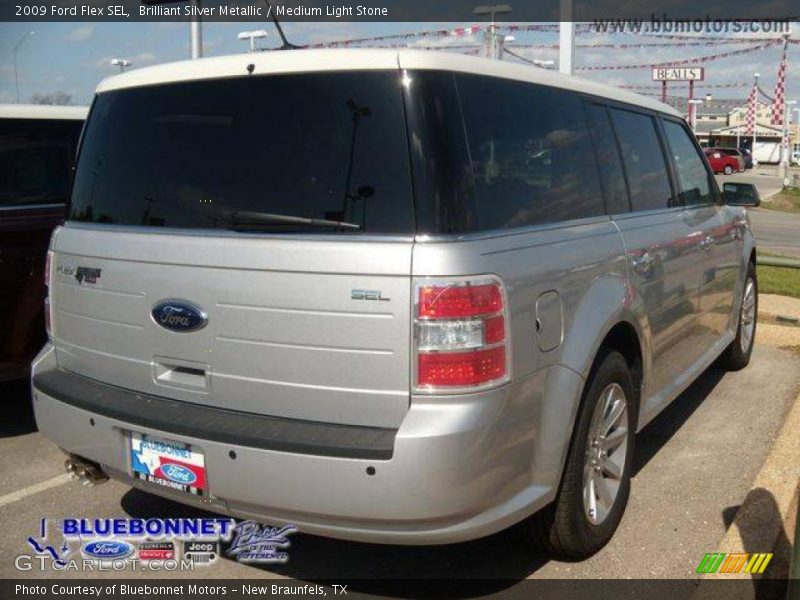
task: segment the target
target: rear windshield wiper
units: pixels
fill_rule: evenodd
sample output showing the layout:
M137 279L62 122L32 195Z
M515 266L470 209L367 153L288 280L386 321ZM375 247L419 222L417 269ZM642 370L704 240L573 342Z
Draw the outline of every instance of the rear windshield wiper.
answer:
M252 211L234 211L226 214L225 217L226 222L232 225L265 224L284 224L307 225L340 228L357 230L362 228L359 224L342 221L301 217L299 216L275 214Z

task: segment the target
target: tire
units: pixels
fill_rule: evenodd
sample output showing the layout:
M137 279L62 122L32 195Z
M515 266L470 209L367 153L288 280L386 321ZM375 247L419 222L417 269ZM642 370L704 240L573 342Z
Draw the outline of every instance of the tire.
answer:
M637 404L630 368L622 355L614 351L605 351L596 360L584 392L558 495L552 504L522 523L520 527L525 541L558 557L569 559L582 559L591 556L608 543L620 523L629 495L637 412ZM624 409L615 427L609 430L615 445L610 447L607 440L594 447L595 434L603 430L610 419L603 419L609 398L614 408L620 400ZM597 494L607 489L614 497L611 502L601 500ZM596 488L589 487L589 481L592 477L601 479ZM590 517L591 507L590 496L594 496L594 518ZM601 458L604 444L608 451L607 458ZM600 460L602 466L593 466L592 460ZM608 471L617 470L618 477L612 477Z
M729 175L732 174L732 167L729 165L725 165L724 168L724 173L725 175Z
M721 355L719 363L725 369L735 371L742 369L749 364L754 344L757 323L758 305L758 286L755 265L750 261L747 269L738 320L735 339Z

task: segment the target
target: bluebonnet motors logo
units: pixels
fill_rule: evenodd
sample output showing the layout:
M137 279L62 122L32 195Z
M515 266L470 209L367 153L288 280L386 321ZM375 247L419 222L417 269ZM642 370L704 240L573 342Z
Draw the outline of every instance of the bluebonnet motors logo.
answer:
M287 563L289 556L285 551L291 544L287 536L297 531L296 525L289 524L279 528L261 524L251 521L242 521L235 526L233 541L227 551L227 555L243 563Z
M184 518L168 519L110 518L88 519L66 518L56 523L63 541L56 543L48 541L47 519L42 518L38 536L28 536L26 542L32 553L17 555L14 566L21 571L35 570L82 571L194 570L194 566L211 564L219 558L225 542L231 542L225 553L229 558L245 563L286 563L290 559L287 550L291 545L288 537L297 531L297 526L293 524L275 527L248 520L238 523L228 518ZM73 546L80 548L80 552L73 552ZM177 552L179 546L182 550L182 557Z
M111 570L117 571L132 570L149 570L156 571L191 570L203 560L188 556L178 561L175 550L175 540L197 543L211 544L219 555L220 542L231 540L235 523L233 519L217 518L139 519L135 518L93 519L66 518L56 523L64 541L57 543L48 541L47 519L41 519L39 535L31 535L25 540L32 553L18 555L15 559L15 567L21 571L39 570L76 571ZM73 553L73 543L80 548L80 553ZM139 545L139 556L136 547L130 540L136 540Z

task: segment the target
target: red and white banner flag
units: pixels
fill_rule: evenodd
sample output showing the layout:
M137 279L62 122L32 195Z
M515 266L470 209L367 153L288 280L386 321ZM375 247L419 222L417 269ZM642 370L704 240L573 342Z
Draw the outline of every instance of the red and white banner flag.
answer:
M757 99L758 93L757 86L754 85L749 96L748 100L745 125L746 123L746 134L751 135L754 133L755 129L757 113Z
M771 124L777 126L782 126L784 121L785 103L786 66L787 44L784 44L782 59L779 66L777 79L773 96L773 102L771 116Z

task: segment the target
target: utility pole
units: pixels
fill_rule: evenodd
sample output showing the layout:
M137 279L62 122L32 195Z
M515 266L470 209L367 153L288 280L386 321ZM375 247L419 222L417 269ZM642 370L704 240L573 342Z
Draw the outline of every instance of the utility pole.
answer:
M758 119L759 91L758 84L760 73L756 72L754 75L755 101L755 111L753 128L752 141L750 151L753 159L755 165L755 147L757 136Z
M570 75L574 72L573 71L575 53L574 52L574 46L575 24L573 20L573 0L560 0L559 48L559 72Z
M201 0L140 0L141 4L156 5L174 3L181 3L188 2L192 9L190 24L190 54L192 60L202 58L203 53L202 32L202 21L200 16L201 6Z
M488 32L485 39L486 49L486 53L489 58L498 59L501 57L501 51L502 43L498 39L496 31L496 27L495 14L507 14L512 12L512 8L507 4L498 4L500 5L480 6L476 7L473 12L476 15L481 16L490 15L490 24Z
M36 35L36 31L29 31L21 37L13 49L14 73L15 87L16 99L16 103L19 104L20 100L19 92L18 75L17 55L18 51L22 45L28 38Z
M790 106L797 104L797 100L793 100L789 101L784 101L784 112L782 138L782 147L781 162L783 182L784 187L790 184L788 171L790 162L789 127L789 120L791 112Z
M688 99L689 109L690 124L692 129L693 135L694 133L696 137L696 129L697 111L696 107L703 104L703 100L699 99Z
M794 108L793 111L797 113L796 126L796 132L794 146L800 150L800 108ZM800 160L800 155L797 159Z
M201 58L203 54L202 41L202 22L199 13L201 6L201 0L191 0L191 4L194 9L190 24L190 47L191 57L193 60Z

